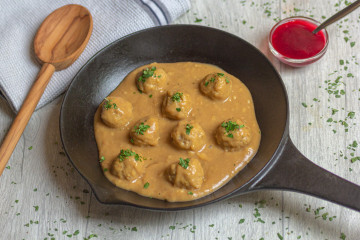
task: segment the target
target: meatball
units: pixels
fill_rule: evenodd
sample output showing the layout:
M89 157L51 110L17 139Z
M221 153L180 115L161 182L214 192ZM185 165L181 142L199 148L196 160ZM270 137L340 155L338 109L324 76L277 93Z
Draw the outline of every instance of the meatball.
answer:
M224 100L228 98L230 96L232 87L232 83L230 79L223 73L214 73L207 75L200 83L200 89L202 93L212 99L217 100Z
M173 130L171 134L171 138L172 138L174 144L178 147L182 149L197 151L202 150L205 145L205 133L201 126L197 123L194 121L187 121L185 120L178 123L178 124Z
M108 97L107 99L106 97L102 106L101 114L101 118L104 123L110 127L114 128L118 128L123 127L129 124L129 123L132 118L132 112L133 108L131 103L124 99L120 97Z
M157 145L160 138L159 133L159 119L156 117L150 116L152 117L146 117L138 121L135 125L130 133L130 141L134 144L140 146L155 146Z
M174 186L181 188L185 188L190 190L193 189L199 189L204 181L204 173L203 169L199 160L194 158L191 159L187 158L186 159L180 158L179 162L171 164L168 170L168 178L170 182L174 184Z
M144 174L145 170L144 164L142 160L144 158L129 149L125 150L121 150L119 156L115 159L113 161L112 166L110 171L112 175L113 175L123 180L134 182L138 179Z
M251 140L251 132L249 127L241 120L237 119L238 120L230 119L229 120L222 122L218 128L217 127L216 135L216 139L219 145L223 147L225 150L230 151L237 151L249 144Z
M167 94L164 99L162 107L163 114L167 116L169 118L177 120L187 118L191 111L192 111L191 100L190 96L189 94L178 91L168 91Z
M163 92L166 87L167 83L167 75L163 69L153 66L145 69L137 75L136 79L136 83L138 88L141 92L148 93L159 92Z

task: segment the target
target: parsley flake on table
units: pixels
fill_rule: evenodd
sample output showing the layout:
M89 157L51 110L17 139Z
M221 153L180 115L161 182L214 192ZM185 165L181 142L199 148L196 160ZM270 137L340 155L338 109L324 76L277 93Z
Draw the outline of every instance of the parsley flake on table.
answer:
M153 76L156 69L156 68L154 65L153 68L152 66L150 70L149 68L144 69L142 74L138 79L139 82L143 82L143 84L146 80L148 78Z
M343 233L340 234L340 239L345 240L346 239L346 235Z
M186 135L190 135L190 132L192 128L193 130L193 126L189 124L186 124Z
M202 19L196 18L194 22L197 23L202 22Z
M134 132L138 135L141 134L139 135L144 135L144 131L145 133L150 127L149 125L145 125L143 121L142 123L139 124L139 126L135 126L134 128Z
M180 157L179 162L178 164L185 169L187 169L189 165L190 159L188 158L185 159L181 158Z
M181 100L182 95L183 97L183 93L177 92L176 93L175 92L171 98L172 101L175 102L180 102Z
M355 112L349 112L348 115L349 118L352 119L355 117Z

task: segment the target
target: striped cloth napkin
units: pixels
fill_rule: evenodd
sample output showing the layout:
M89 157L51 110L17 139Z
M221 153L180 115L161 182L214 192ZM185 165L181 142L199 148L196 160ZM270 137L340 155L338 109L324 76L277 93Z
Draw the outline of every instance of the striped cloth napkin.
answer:
M55 72L40 101L37 107L38 109L48 103L64 92L74 76L85 62L98 51L110 43L126 35L139 30L155 26L168 24L186 12L190 7L190 0L113 0L109 1L89 0L65 0L59 1L37 0L0 0L0 30L1 34L0 43L0 90L14 111L17 112L20 108L40 69L40 65L36 62L33 49L33 40L37 30L46 16L56 9L67 4L79 4L84 6L91 12L93 19L93 30L92 35L86 48L77 61L67 69L57 72Z

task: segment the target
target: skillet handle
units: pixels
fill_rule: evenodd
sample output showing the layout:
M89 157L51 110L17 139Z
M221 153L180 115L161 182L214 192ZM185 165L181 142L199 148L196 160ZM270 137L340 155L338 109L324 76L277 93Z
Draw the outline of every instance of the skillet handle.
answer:
M277 162L272 167L265 175L265 176L250 187L251 190L270 189L290 190L307 194L317 197L339 204L357 211L360 211L360 186L350 182L324 169L313 163L300 153L298 149L294 145L289 137L288 137L283 151Z

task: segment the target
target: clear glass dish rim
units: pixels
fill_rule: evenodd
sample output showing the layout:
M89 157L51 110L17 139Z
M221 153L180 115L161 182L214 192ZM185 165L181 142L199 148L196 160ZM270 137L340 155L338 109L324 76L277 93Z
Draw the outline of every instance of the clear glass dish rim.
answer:
M326 42L323 48L320 52L313 56L308 58L300 59L296 59L287 57L278 52L273 46L271 41L272 35L275 29L284 23L293 20L300 19L309 21L319 26L321 23L314 19L309 17L301 16L294 16L283 19L276 24L274 25L270 31L268 38L268 42L270 49L270 51L276 56L274 57L280 58L283 60L293 63L304 63L316 60L323 55L326 51L328 46L329 40L328 32L324 29L320 30L324 32Z

